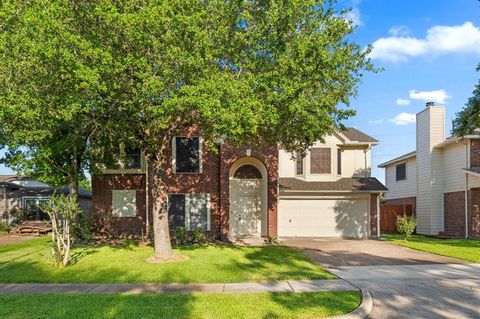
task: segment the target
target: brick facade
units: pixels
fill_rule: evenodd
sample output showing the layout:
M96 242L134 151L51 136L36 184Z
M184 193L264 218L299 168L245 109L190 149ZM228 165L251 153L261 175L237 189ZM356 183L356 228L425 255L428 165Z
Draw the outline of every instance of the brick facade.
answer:
M457 191L459 192L444 193L444 231L448 233L458 233L465 234L465 191Z
M239 148L223 143L217 153L204 144L202 148L202 172L190 174L174 174L172 164L172 153L170 154L167 167L165 167L166 176L165 181L169 193L210 193L211 234L213 238L225 239L228 234L229 224L229 192L230 170L233 164L239 159L246 156L247 147ZM146 231L146 187L145 174L105 174L92 177L93 205L95 215L99 216L103 213L108 213L112 211L112 190L119 189L133 189L137 191L136 197L137 217L114 217L114 226L120 237L130 236L135 237L141 236ZM278 149L274 148L250 148L250 157L258 160L265 166L267 173L267 190L268 194L267 211L268 234L277 235L278 165ZM152 210L151 177L149 175L149 200L148 204L149 218L151 223ZM182 132L181 136L198 136L199 132L193 128Z
M471 139L470 142L470 167L480 167L480 140L476 139Z
M469 238L480 238L480 188L471 188L469 196L469 204L470 208L469 213L470 214L469 219Z

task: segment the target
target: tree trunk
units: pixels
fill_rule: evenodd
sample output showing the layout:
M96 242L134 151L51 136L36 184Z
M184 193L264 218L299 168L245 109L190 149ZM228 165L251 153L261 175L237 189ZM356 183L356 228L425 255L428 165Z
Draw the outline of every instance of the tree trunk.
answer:
M155 155L152 165L152 169L149 171L152 176L152 188L153 202L152 211L155 253L153 257L149 258L148 262L161 262L179 260L183 259L183 257L174 253L172 249L169 230L168 213L167 203L168 191L165 182L165 170L167 166L167 148L170 143L163 143L162 149ZM147 183L149 179L147 176Z
M69 196L78 200L79 177L80 163L79 161L78 148L75 140L73 144L72 155L72 172L70 176L69 177Z

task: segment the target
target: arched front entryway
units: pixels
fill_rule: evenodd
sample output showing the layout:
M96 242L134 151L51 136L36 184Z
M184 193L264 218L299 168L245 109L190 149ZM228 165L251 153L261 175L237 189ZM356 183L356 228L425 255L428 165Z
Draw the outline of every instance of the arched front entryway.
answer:
M229 217L229 235L232 237L258 237L267 234L267 181L268 177L266 168L258 159L251 157L244 157L237 160L232 166L230 170L229 197L230 206Z

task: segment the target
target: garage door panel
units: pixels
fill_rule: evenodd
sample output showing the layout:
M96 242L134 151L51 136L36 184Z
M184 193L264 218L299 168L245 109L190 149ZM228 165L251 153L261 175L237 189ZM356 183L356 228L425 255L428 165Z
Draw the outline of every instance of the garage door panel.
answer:
M368 199L355 199L351 200L339 199L279 199L278 224L278 228L279 236L318 237L342 237L353 238L366 237L368 234Z

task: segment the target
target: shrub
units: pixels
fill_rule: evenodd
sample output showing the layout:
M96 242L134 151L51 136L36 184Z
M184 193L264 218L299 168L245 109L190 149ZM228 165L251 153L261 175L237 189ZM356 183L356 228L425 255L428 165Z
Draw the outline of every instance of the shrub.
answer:
M7 222L4 221L0 221L0 232L8 232L10 231L10 227Z
M48 214L51 220L52 228L52 259L57 266L66 266L70 261L70 253L71 245L74 239L71 232L72 223L76 218L78 216L83 213L79 206L76 198L63 195L56 195L51 197L49 201L42 207Z
M87 215L83 213L77 216L73 222L72 228L72 232L75 239L84 242L88 242L92 240L93 236L91 230L91 222Z
M268 235L268 236L264 238L264 243L267 245L276 245L280 244L277 236Z
M127 238L123 240L122 245L125 247L138 246L138 241L137 241L133 239L131 239Z
M207 240L206 237L204 230L200 228L195 228L197 229L192 230L192 243L195 244L202 244L206 243Z
M415 230L417 222L416 218L413 216L397 216L396 223L397 230L404 236L404 240L406 240L411 237L411 236Z
M175 230L175 244L179 246L182 246L187 244L187 229L184 227L177 227Z

